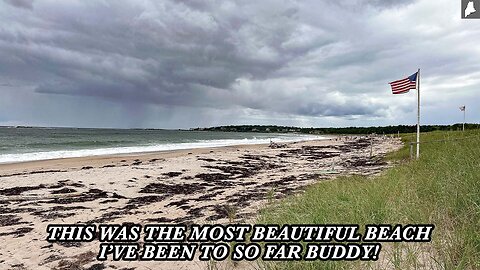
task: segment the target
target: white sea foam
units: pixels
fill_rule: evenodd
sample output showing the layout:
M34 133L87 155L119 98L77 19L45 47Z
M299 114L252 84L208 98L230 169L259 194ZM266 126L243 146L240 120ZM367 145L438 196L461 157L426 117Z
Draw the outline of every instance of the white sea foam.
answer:
M149 145L122 147L108 148L87 149L65 150L25 153L5 154L0 155L0 163L12 163L30 161L78 157L94 156L139 153L161 151L203 148L217 147L237 145L258 144L262 144L269 143L271 141L278 143L325 139L329 138L323 136L303 135L293 136L280 136L269 138L258 139L254 137L253 139L236 139L214 140L199 140L195 142L185 143L160 144L156 145Z

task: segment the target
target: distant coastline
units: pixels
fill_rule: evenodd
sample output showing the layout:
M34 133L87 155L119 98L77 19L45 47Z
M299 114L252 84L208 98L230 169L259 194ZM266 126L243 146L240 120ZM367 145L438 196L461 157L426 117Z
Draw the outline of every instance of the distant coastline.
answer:
M232 132L246 132L269 133L293 133L316 134L373 134L371 133L380 134L415 133L416 131L416 125L406 125L384 126L358 127L339 127L317 128L312 127L308 128L302 127L268 125L230 125L228 126L220 126L204 128L192 128L191 131L209 131ZM452 125L421 125L422 132L439 131L445 131L462 130L462 124L454 124ZM465 123L465 129L480 129L480 124L470 123Z
M226 125L207 127L181 128L139 128L141 127L129 128L101 127L78 127L56 126L52 127L44 126L14 125L16 126L8 125L4 126L0 125L0 128L8 128L29 129L33 128L42 129L64 129L93 130L134 130L157 131L209 131L232 132L274 133L293 133L316 134L373 134L371 133L382 134L409 133L416 133L416 125L399 125L377 126L360 126L338 127L300 127L290 126L268 125ZM421 125L422 132L439 131L453 131L462 129L462 123L457 123L450 125ZM480 123L465 123L465 129L480 129Z

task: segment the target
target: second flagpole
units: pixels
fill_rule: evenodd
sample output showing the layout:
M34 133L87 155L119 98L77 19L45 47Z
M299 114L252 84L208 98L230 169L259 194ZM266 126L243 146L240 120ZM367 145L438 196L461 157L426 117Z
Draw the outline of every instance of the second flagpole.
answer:
M416 159L419 159L420 151L420 69L418 69L417 76L417 140L416 155Z

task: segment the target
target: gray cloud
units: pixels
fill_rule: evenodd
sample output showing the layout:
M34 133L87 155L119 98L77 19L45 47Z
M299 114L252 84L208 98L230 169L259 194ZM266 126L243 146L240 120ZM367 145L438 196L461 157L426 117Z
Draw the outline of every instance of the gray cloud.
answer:
M20 8L31 9L29 10L33 9L33 4L34 0L4 0L6 3L16 7Z
M0 87L23 87L33 100L43 97L75 103L92 102L98 104L105 102L123 112L122 119L130 118L137 125L170 125L169 118L191 119L181 124L193 126L198 122L224 124L249 121L280 122L290 118L290 124L323 124L322 116L334 125L354 120L359 124L408 122L397 112L413 113L415 99L411 96L391 97L387 82L411 74L420 66L424 69L427 104L434 107L445 100L432 93L434 88L457 93L449 102L462 102L462 98L479 100L472 90L479 85L474 73L479 67L480 53L477 49L479 30L474 24L460 20L449 1L321 1L199 1L195 0L171 1L138 1L36 2L24 1L5 1L0 10L2 25L0 29ZM10 120L36 122L34 118L22 119L25 114L18 112L19 118ZM88 125L88 121L69 118L58 122L76 121L82 125ZM219 120L214 117L220 111L229 117ZM33 106L48 106L46 101Z

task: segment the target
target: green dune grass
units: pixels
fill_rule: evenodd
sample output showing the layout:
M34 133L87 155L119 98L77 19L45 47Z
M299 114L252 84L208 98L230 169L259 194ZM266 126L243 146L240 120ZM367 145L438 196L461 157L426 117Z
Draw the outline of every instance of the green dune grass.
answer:
M378 262L292 262L262 263L261 267L269 269L347 269L351 268L368 269L415 269L419 268L438 269L480 269L480 132L476 130L462 132L454 131L431 132L422 134L422 142L433 141L421 145L421 159L410 161L408 142L414 140L415 134L405 134L402 138L406 145L401 149L386 158L400 164L377 176L368 178L358 176L342 177L329 181L320 182L307 188L305 193L287 198L266 208L261 213L257 223L300 224L304 223L327 224L360 224L362 232L364 224L401 224L430 223L435 225L431 243L383 243L381 258ZM449 140L445 142L436 142L436 140Z

